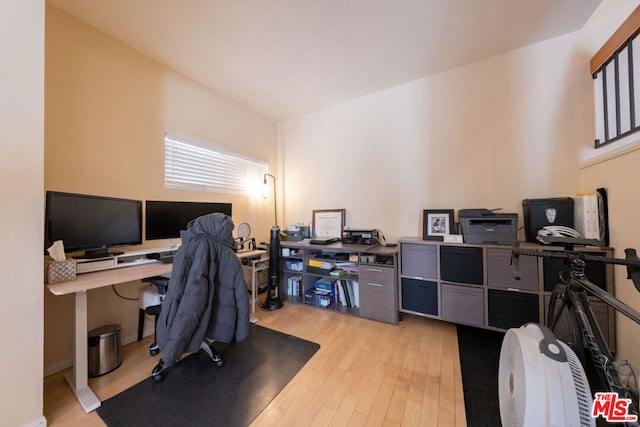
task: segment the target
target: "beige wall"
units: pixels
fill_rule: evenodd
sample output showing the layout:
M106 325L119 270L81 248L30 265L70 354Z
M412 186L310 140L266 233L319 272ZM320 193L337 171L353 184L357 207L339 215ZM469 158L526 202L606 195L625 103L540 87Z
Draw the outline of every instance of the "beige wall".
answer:
M590 55L576 50L578 39L576 33L366 96L279 124L279 142L283 148L285 184L285 222L310 221L312 209L347 208L347 226L380 228L392 241L401 236L421 235L420 215L423 209L502 208L504 212L521 212L521 199L574 194L579 182L577 156L579 141L588 141L590 133L585 124L589 110L582 107L583 92L590 88L591 78L584 70ZM317 180L309 182L310 169Z
M42 409L43 304L42 289L43 278L41 253L43 229L42 213L44 122L44 0L10 0L3 3L0 15L0 127L0 177L2 181L0 188L0 240L4 249L0 258L0 324L2 328L2 350L0 354L0 364L3 368L0 389L0 426L46 425Z
M403 236L421 236L421 216L422 209L502 208L506 212L518 212L522 226L521 200L528 198L571 196L582 190L606 186L610 192L612 241L619 256L625 246L640 247L640 236L635 218L640 210L640 201L631 183L638 182L638 173L630 170L639 155L634 154L581 170L580 161L593 155L593 84L589 71L589 59L637 5L637 1L622 2L605 0L583 30L436 75L395 87L281 123L278 127L279 146L283 153L285 223L310 222L313 209L346 208L346 226L380 228L391 241ZM620 321L618 327L619 354L640 367L640 336L638 326ZM640 298L621 274L617 274L619 296L640 311Z
M205 88L193 81L88 26L56 8L47 5L46 11L45 140L45 189L148 200L172 200L232 202L234 223L248 222L259 242L265 240L273 220L272 200L255 199L251 197L164 189L164 165L163 136L165 132L203 142L215 143L235 152L268 162L270 172L277 175L276 128L274 124ZM44 291L45 309L45 375L71 365L73 296L56 297ZM137 336L138 301L122 300L108 287L88 293L88 329L110 323L121 323L123 343L129 342ZM118 285L118 293L129 298L136 298L140 282ZM177 240L145 242L143 247L174 244ZM147 322L148 333L152 330L152 322Z
M585 191L601 187L607 188L610 218L610 245L615 248L617 257L624 257L624 249L631 247L640 251L640 227L638 223L640 208L640 192L637 187L640 182L640 172L638 168L640 161L640 151L636 151L611 159L583 169L581 173L582 187ZM617 335L617 347L621 356L630 360L637 373L640 366L640 326L632 322L624 316L620 315L616 317ZM640 294L631 281L626 278L626 270L622 267L616 267L616 296L640 312Z

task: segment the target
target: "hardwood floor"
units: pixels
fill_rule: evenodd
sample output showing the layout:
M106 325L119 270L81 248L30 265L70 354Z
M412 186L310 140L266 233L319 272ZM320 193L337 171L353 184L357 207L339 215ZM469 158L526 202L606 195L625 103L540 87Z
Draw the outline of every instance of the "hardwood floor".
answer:
M256 310L259 325L319 343L322 347L296 376L253 422L251 426L339 426L466 426L456 329L454 324L413 316L405 315L398 326L372 321L296 304L286 304L283 308L272 312ZM160 356L149 357L148 346L152 340L149 336L142 341L122 347L123 365L108 375L89 380L90 385L100 399L104 400L147 378ZM44 413L49 426L105 426L95 411L86 415L63 378L64 372L47 377L44 382Z

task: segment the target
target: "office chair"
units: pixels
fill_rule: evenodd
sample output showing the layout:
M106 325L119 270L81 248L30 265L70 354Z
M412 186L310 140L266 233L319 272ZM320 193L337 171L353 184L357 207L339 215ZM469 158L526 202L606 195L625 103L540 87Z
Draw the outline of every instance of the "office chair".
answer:
M212 342L223 342L242 341L248 338L250 329L249 304L247 288L241 263L238 259L232 233L234 225L230 217L221 213L212 213L193 219L181 234L182 243L176 253L168 289L157 322L157 343L162 353L162 357L152 372L152 378L156 381L162 381L164 372L179 361L185 353L194 353L204 349L216 366L221 367L224 363L221 356L212 346Z
M160 351L156 338L156 334L158 318L162 308L162 304L169 282L169 278L162 276L155 276L142 279L142 282L149 282L157 287L141 290L140 305L140 309L138 333L138 341L142 340L142 336L144 321L144 314L149 315L154 317L154 341L149 347L150 356L158 355ZM213 347L213 343L208 344L203 342L200 348L204 350L214 362L218 368L224 366L224 360L218 351ZM159 382L164 378L161 372L164 366L164 361L161 359L153 370L152 375L154 381Z
M138 341L142 340L145 313L147 315L153 316L154 320L154 342L150 345L149 350L151 356L156 356L159 352L159 348L156 342L155 333L157 326L158 316L161 311L161 307L165 296L169 281L169 277L159 276L154 276L142 279L142 282L150 283L156 287L154 288L141 289L139 312L138 337Z

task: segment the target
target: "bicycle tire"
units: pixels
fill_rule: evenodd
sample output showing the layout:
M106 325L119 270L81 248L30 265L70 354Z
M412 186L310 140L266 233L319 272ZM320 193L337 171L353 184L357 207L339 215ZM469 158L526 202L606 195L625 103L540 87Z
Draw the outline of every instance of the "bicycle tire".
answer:
M565 285L557 285L551 295L548 309L547 320L547 325L557 339L561 340L571 348L584 366L585 362L585 354L584 341L581 328L579 323L572 303L566 294Z

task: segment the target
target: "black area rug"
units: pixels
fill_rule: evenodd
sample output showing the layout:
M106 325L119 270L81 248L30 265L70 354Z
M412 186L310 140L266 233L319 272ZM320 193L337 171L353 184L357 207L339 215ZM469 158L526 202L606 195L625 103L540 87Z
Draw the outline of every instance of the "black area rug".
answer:
M496 427L501 425L497 382L498 378L499 358L502 341L505 333L461 325L457 325L458 340L467 423L468 427Z
M223 356L226 365L218 369L203 351L190 355L165 371L164 380L158 383L149 378L105 401L96 411L108 426L248 426L320 348L318 344L252 324L249 338L245 342L225 344L216 342L215 347Z

